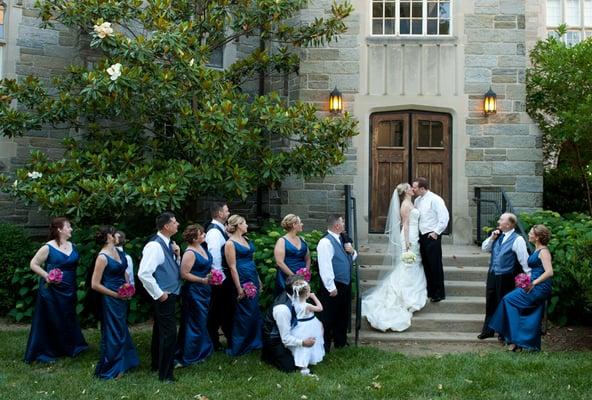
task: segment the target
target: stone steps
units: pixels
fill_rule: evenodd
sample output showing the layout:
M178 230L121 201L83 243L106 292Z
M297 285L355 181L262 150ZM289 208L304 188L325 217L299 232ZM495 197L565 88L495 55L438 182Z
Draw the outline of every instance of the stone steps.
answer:
M443 259L446 293L447 299L437 303L428 302L424 308L414 314L410 328L404 332L382 332L375 330L363 319L360 332L360 340L365 343L378 342L404 342L409 344L420 343L426 345L440 343L483 343L476 338L483 324L485 307L485 285L490 257L475 246L463 246L443 244ZM391 269L390 258L387 254L387 246L386 239L374 238L371 234L371 243L360 247L358 259L361 293L375 286ZM486 342L498 342L494 339Z

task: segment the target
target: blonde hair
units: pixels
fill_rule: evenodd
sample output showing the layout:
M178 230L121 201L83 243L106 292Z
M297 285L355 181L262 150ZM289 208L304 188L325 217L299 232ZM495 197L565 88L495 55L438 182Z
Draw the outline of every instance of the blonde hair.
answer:
M532 229L533 233L542 245L547 245L549 242L551 238L551 230L544 225L540 224L537 225L533 225L531 229Z
M396 188L396 192L399 197L399 204L402 204L406 194L407 190L409 190L411 187L412 186L407 183L400 183Z
M227 232L231 234L236 232L239 224L246 222L245 218L237 214L236 214L229 217L227 223L227 229L226 227Z
M293 214L287 214L283 219L281 222L281 227L287 231L291 231L294 227L294 225L298 223L300 219L297 215Z

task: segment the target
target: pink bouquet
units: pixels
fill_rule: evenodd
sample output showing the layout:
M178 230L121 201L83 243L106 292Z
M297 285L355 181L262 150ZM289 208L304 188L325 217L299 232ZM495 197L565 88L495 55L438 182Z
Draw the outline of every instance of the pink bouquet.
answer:
M527 274L523 273L519 273L515 278L515 287L524 289L530 286L531 282L530 278Z
M310 282L311 278L311 272L309 269L305 268L300 268L300 269L296 271L296 274L301 276L308 282Z
M247 298L254 298L257 294L257 288L253 282L252 282L248 281L250 282L245 282L242 286L243 289Z
M62 282L63 277L63 273L60 268L55 268L48 272L48 283L54 284L58 284Z
M221 285L223 281L224 277L223 273L221 271L214 269L213 268L209 274L209 280L211 285Z
M132 297L135 293L135 287L129 283L124 283L124 284L120 286L118 290L118 294L120 297L128 299Z

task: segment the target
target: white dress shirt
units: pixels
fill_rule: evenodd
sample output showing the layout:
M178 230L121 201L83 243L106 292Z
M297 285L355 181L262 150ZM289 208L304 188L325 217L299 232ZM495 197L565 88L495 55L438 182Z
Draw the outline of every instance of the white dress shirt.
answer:
M516 255L519 262L524 272L530 275L531 269L528 265L528 253L525 240L521 235L517 235L517 236L512 245L512 250ZM482 244L482 251L487 252L492 252L493 243L496 241L491 240L493 236L489 236ZM516 229L512 229L504 233L504 236L502 240L502 245L508 239L515 230Z
M332 264L332 259L334 255L334 249L332 244L328 238L324 237L319 240L317 247L317 257L319 268L319 274L324 285L327 291L330 292L336 289L334 281L334 272ZM327 232L335 238L340 244L341 242L340 235L329 230ZM353 260L357 259L357 253L354 249Z
M292 314L288 306L280 304L273 307L273 312L272 310L273 317L278 327L279 333L283 344L287 347L297 347L302 346L303 340L291 334L291 328L292 330L291 324ZM291 299L289 295L287 296Z
M156 281L153 275L159 265L163 264L165 260L165 255L161 245L155 241L149 241L143 249L142 258L139 267L138 276L143 285L146 290L154 300L159 299L164 293ZM168 247L171 240L159 232L157 234L164 242Z
M434 232L439 235L446 229L449 221L449 213L442 198L431 191L427 191L424 195L417 198L414 203L415 207L420 211L419 227L420 233L423 234Z
M222 234L218 229L212 228L206 234L205 240L207 244L209 252L212 256L212 267L219 271L224 275L224 279L226 279L225 275L222 269L222 256L221 249L226 244L226 240ZM215 219L210 222L216 225L225 230L225 226Z
M129 282L131 285L135 285L134 279L133 266L133 261L130 255L129 255L124 251L122 246L118 246L117 249L118 250L125 253L127 263L127 267L125 272L127 273L129 278Z

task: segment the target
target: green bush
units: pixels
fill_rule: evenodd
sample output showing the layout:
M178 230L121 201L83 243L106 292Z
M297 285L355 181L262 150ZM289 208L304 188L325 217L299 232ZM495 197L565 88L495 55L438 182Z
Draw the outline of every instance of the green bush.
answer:
M24 295L28 293L27 286L22 287L13 284L13 278L18 270L27 270L30 274L29 262L36 246L30 239L22 227L8 224L0 224L0 316L5 316L10 310L15 308L18 296Z
M543 205L545 209L555 211L561 214L576 212L588 212L588 207L586 197L586 189L580 177L574 174L573 170L566 168L557 168L544 172L544 182Z
M554 274L553 279L553 292L548 312L551 319L561 324L589 324L592 319L592 218L587 215L574 213L561 216L558 212L543 211L530 214L523 214L519 217L525 224L525 229L529 230L532 225L543 224L552 230L552 238L548 246L552 254Z
M269 220L259 231L249 233L249 238L253 241L256 248L254 259L261 280L263 284L263 289L260 295L260 307L264 310L272 304L275 292L275 282L277 269L274 257L274 248L277 241L281 236L285 235L284 229L276 222ZM318 290L318 272L316 247L323 234L322 232L315 230L310 232L304 232L300 235L306 242L309 248L311 259L311 286L313 291Z

